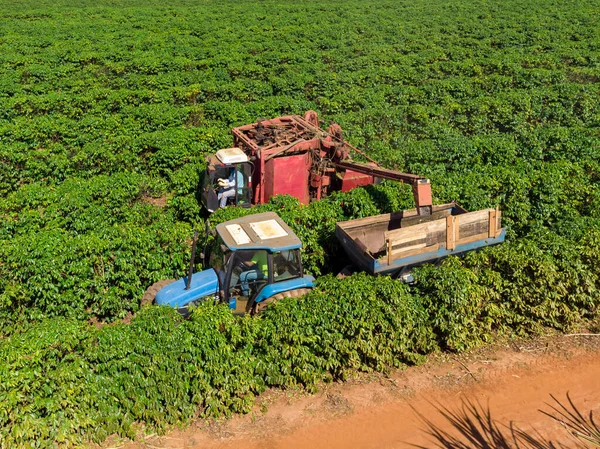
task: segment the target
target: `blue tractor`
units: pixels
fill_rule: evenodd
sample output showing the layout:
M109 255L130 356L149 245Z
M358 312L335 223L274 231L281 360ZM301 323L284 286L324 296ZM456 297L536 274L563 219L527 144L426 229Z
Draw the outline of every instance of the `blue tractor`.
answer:
M266 212L228 221L217 225L214 241L208 245L204 255L207 269L193 274L193 263L195 248L195 242L192 251L192 261L188 276L178 280L167 280L159 281L148 289L142 300L142 304L151 302L176 308L183 315L187 315L190 308L206 300L226 302L235 314L258 313L270 304L284 297L301 297L313 288L314 277L303 274L300 251L302 245L300 240L283 220L275 212Z

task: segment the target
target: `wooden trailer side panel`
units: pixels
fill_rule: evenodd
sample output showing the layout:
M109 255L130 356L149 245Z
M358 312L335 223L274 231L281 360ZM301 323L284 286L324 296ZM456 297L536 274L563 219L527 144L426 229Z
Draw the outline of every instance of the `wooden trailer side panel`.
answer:
M501 214L498 208L494 209L488 209L457 215L451 215L429 222L385 232L386 251L385 260L388 266L392 265L394 260L398 259L436 251L443 247L445 250L452 251L458 246L467 244L485 239L498 237L502 231L501 224Z

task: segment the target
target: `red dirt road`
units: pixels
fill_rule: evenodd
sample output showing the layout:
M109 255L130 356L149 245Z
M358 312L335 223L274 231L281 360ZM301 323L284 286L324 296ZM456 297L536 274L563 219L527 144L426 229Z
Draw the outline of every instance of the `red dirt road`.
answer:
M513 422L521 429L533 435L537 432L547 439L562 443L567 447L577 447L576 443L560 425L541 413L539 409L550 411L551 394L564 401L567 391L580 411L600 416L600 337L562 337L523 346L514 345L493 351L489 349L458 358L435 359L422 366L394 372L388 377L377 375L365 376L348 383L325 386L320 394L312 395L272 392L263 395L257 402L269 408L264 414L259 407L253 414L215 423L197 422L189 428L163 437L149 437L143 442L125 444L125 448L220 449L306 449L331 448L390 449L410 447L414 444L437 448L425 431L426 427L416 414L415 409L441 429L457 434L447 420L442 417L433 404L442 405L454 411L460 410L465 400L479 403L500 426Z

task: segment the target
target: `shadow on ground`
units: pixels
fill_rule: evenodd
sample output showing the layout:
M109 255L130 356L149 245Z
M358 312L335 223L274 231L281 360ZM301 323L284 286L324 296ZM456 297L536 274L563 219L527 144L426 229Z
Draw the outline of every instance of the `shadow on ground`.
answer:
M439 404L434 404L435 409L452 425L452 431L447 431L436 425L416 410L415 411L425 426L424 431L431 437L433 445L425 446L415 445L411 446L423 449L437 448L452 449L547 449L600 448L600 427L594 420L593 411L585 415L577 408L567 392L565 401L561 402L551 395L555 404L546 404L552 411L539 410L545 415L561 424L572 437L571 442L567 445L546 439L539 431L524 432L512 422L507 425L501 423L494 419L488 406L484 406L477 402L463 400L461 409L451 410Z

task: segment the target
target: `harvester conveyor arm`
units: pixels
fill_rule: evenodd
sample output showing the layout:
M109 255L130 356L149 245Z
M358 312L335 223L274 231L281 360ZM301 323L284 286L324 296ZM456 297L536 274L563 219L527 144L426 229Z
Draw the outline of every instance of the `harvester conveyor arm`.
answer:
M334 165L342 169L346 169L361 173L391 180L406 182L412 185L421 180L426 180L427 178L417 175L404 173L383 168L355 162L343 161L338 162L333 162Z
M386 179L409 183L412 187L417 211L419 215L431 215L432 203L431 187L429 179L419 175L409 174L374 166L354 162L344 161L332 162L338 169L351 170L360 173Z

